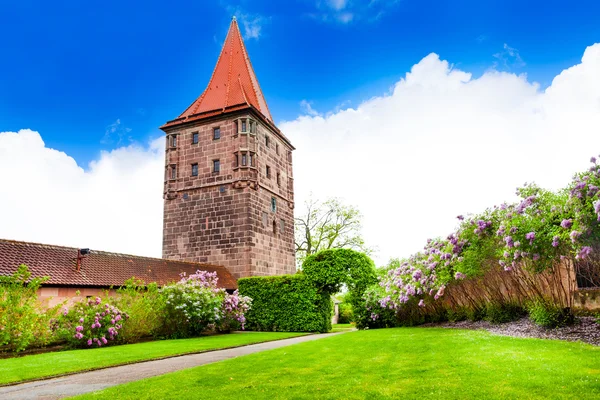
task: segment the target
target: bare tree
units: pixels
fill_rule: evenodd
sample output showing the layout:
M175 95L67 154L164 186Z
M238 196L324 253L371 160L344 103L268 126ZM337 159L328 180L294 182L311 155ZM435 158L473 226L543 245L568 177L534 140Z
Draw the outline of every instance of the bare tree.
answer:
M299 266L306 257L321 250L337 248L349 248L370 254L372 250L366 246L361 234L361 224L362 214L355 207L342 204L338 199L332 198L322 202L311 198L305 202L306 209L300 217L295 218L295 238L296 256Z

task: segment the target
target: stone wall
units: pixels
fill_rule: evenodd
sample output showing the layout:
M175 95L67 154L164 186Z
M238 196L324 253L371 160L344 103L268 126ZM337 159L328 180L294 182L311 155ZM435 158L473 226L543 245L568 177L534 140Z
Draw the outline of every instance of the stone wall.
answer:
M250 111L216 119L201 121L189 126L168 129L165 171L163 249L163 258L209 263L225 266L236 278L257 275L276 275L295 272L295 260L293 222L293 182L291 153L292 148L287 141ZM214 171L214 160L220 160L220 171ZM193 164L198 164L198 176L192 176ZM214 139L214 128L220 129L220 138ZM198 143L194 143L194 133L198 133ZM173 135L177 135L177 144L173 146ZM176 177L171 174L176 167Z

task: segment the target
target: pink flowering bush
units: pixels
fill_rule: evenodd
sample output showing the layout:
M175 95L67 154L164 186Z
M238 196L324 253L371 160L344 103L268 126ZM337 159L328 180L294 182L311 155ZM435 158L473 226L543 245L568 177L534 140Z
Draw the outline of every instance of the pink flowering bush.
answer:
M593 286L600 286L600 166L594 157L589 170L575 175L570 185L565 189L555 192L542 189L530 183L517 190L518 202L493 207L480 214L467 217L460 216L457 230L445 238L428 240L424 250L389 266L386 272L379 280L379 288L368 293L363 299L366 311L365 326L373 326L383 313L373 307L373 298L377 298L379 310L392 310L399 319L409 318L415 322L439 317L444 314L454 316L465 315L502 321L519 315L527 304L547 304L570 313L574 291L571 265L575 266L578 281L584 279Z
M218 278L216 272L198 271L196 273L188 276L183 275L180 281L174 284L164 286L160 290L165 299L165 311L164 334L170 337L187 337L199 335L208 330L229 330L234 325L244 328L245 320L245 313L250 307L252 299L240 295L236 292L229 294L223 289L217 287Z
M129 318L128 314L107 303L104 303L100 297L84 299L74 304L70 308L64 307L62 316L58 322L59 328L62 338L75 347L101 347L115 341L119 334L119 332L127 322Z

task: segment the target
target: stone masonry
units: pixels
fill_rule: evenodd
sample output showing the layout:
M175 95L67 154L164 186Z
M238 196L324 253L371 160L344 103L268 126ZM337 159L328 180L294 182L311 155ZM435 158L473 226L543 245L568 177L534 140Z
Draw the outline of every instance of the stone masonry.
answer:
M167 144L165 170L163 258L209 263L224 266L236 277L293 273L295 269L293 226L293 185L291 147L268 123L262 123L254 111L231 114L167 129ZM218 159L221 171L214 172L214 163ZM198 175L192 176L193 165L197 165ZM215 128L219 133L219 138L215 138Z

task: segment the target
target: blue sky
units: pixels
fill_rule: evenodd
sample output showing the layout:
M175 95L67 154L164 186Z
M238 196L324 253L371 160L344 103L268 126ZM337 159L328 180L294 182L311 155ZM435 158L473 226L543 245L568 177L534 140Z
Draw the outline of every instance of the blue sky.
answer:
M461 69L479 75L491 68L526 74L545 88L560 71L579 62L584 47L600 41L600 3L596 1L432 1L428 0L374 1L315 0L214 2L200 1L89 2L71 1L49 2L23 0L0 4L0 50L4 57L0 65L0 132L30 128L41 133L47 146L66 152L84 167L103 150L110 150L134 141L143 142L160 134L158 127L184 110L204 89L212 71L232 15L238 15L246 38L246 45L275 121L293 120L307 110L300 105L304 99L321 112L357 105L366 99L383 94L415 64L432 51Z

